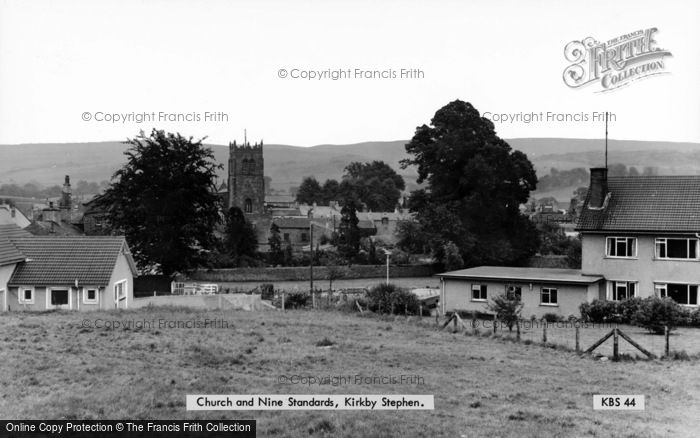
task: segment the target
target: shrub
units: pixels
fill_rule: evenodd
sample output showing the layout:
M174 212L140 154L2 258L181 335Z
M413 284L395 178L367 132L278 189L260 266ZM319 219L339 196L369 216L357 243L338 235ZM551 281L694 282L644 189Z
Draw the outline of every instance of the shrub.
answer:
M689 318L688 325L695 327L700 327L700 308L698 308L693 311L689 311Z
M618 315L617 303L615 302L603 300L594 300L590 303L582 303L579 307L580 312L583 319L588 322L601 323L615 320L615 315Z
M634 297L618 303L616 307L616 311L620 316L618 322L627 324L632 322L636 313L640 310L644 300L638 297Z
M310 300L310 295L305 292L292 292L287 294L286 293L285 302L285 308L303 308L307 306Z
M272 300L274 297L274 285L270 283L264 283L266 284L261 284L259 288L261 292L261 299L266 300Z
M386 314L391 313L392 309L394 314L402 314L406 311L411 314L417 314L419 310L419 300L414 294L393 284L381 284L373 287L367 292L368 307L371 311Z
M550 323L559 322L564 320L563 317L555 313L545 313L542 317L546 322Z
M649 331L655 333L660 334L664 334L664 327L668 326L669 330L673 330L682 321L683 311L682 307L672 299L667 297L663 298L655 297L650 297L641 301L639 308L634 315L633 323L643 327Z
M522 301L516 297L514 298L510 298L505 294L497 296L490 301L487 308L497 314L497 318L507 325L510 331L511 331L516 322L520 318L523 306Z

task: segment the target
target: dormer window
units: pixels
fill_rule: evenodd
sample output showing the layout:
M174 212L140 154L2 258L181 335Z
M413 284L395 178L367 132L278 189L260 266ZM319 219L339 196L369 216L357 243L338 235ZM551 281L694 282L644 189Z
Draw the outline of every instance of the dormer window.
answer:
M606 256L616 258L633 258L637 257L637 238L631 237L608 237L606 240Z

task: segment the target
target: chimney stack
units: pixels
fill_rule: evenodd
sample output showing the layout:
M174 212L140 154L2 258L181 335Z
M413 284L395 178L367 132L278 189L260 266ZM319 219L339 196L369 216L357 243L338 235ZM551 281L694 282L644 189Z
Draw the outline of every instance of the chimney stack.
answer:
M603 207L608 193L608 183L607 178L608 168L590 168L590 188L589 186L590 193L589 203L588 207L598 209Z

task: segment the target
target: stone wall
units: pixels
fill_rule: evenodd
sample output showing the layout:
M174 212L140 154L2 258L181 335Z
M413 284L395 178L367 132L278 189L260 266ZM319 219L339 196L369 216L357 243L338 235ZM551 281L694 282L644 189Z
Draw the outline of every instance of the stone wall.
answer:
M277 267L275 268L243 268L202 270L196 271L188 276L188 280L212 282L275 281L297 281L309 279L309 267ZM355 265L351 266L337 266L341 273L337 278L351 279L356 278L384 278L386 274L386 265ZM392 266L390 268L390 277L428 277L437 273L431 265ZM326 266L314 266L313 271L314 279L327 281L329 272Z

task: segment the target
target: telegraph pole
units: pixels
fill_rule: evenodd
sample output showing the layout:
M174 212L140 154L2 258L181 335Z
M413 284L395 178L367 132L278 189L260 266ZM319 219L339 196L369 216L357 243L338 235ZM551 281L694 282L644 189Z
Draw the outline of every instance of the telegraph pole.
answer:
M314 262L313 245L313 224L310 220L310 291L312 298L312 305L314 308L316 307L315 302L315 297L313 283L313 266Z

